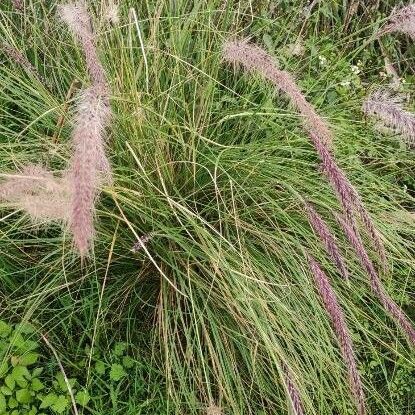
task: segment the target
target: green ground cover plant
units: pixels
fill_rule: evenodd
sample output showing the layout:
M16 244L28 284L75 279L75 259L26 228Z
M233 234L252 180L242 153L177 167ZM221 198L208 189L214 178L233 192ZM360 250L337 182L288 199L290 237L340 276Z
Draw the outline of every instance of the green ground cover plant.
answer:
M258 414L373 414L412 415L415 411L415 357L409 329L415 320L415 208L415 164L412 122L415 47L408 26L391 29L393 8L404 6L401 2L278 1L164 0L138 2L88 1L86 31L73 30L73 15L62 17L62 1L4 1L0 7L1 59L0 74L0 313L0 414ZM291 75L299 90L331 133L330 152L337 166L357 192L385 251L385 259L358 214L350 237L337 217L346 212L311 137L303 109L256 72L244 70L224 57L224 44L242 39L261 48L278 70ZM405 128L381 115L386 104L404 116ZM79 115L86 102L95 104L94 129ZM94 166L85 198L75 199L82 192L79 177L92 172L84 166ZM98 152L86 157L83 147L87 135L93 135ZM310 216L310 208L326 224L325 238ZM341 311L345 332L330 316L333 309ZM356 383L358 375L365 401L360 407ZM347 364L351 344L355 366L352 375ZM70 217L81 208L83 217L76 223ZM382 293L396 304L395 314ZM82 174L72 175L79 161ZM325 277L316 278L317 268Z

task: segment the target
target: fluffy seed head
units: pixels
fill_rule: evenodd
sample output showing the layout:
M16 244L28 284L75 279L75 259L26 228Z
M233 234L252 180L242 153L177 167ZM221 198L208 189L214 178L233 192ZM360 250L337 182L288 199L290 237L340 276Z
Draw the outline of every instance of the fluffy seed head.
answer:
M18 11L23 11L24 7L24 5L23 0L12 0L12 4L14 8Z
M104 95L108 94L104 69L99 59L95 44L95 37L92 28L91 20L84 1L79 1L59 6L58 11L60 18L67 24L70 29L78 38L81 44L84 53L89 74L94 85L101 88L100 93Z
M363 112L368 116L374 117L381 121L384 125L396 132L403 135L410 146L415 146L415 115L407 111L403 107L403 98L386 90L379 90L369 95L363 104Z
M334 236L323 219L319 215L310 204L306 203L306 211L310 224L317 235L323 244L327 252L336 266L343 278L348 279L349 275L343 258L339 250Z
M17 208L26 211L33 221L56 221L69 222L69 211L70 191L67 177L58 178L41 166L35 165L28 165L23 168L21 173L10 176L0 184L0 199L9 202Z
M98 193L98 188L104 180L105 176L109 177L109 162L105 154L105 141L104 130L109 121L110 111L107 104L96 87L91 87L84 91L79 101L72 136L73 155L69 166L69 177L72 191L71 212L71 226L75 243L81 255L86 255L93 237L93 224L95 200Z
M400 8L395 8L392 12L385 27L381 29L378 35L381 36L388 33L395 32L399 32L404 33L408 35L413 39L415 39L415 4L411 4Z
M358 410L358 414L362 415L366 414L365 402L365 398L362 384L358 370L353 349L353 343L346 324L344 316L333 289L327 277L313 257L308 257L308 264L314 278L315 285L319 294L325 309L329 317L339 345L348 373L350 387Z

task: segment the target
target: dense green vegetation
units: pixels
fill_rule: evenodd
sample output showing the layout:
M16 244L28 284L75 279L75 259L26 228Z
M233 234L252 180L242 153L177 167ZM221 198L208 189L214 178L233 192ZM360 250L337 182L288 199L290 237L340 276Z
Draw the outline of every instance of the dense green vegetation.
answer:
M396 135L380 132L362 115L361 106L368 91L391 81L385 69L385 57L393 64L402 80L400 90L412 99L414 46L406 35L386 36L379 41L372 36L398 2L318 1L308 17L302 1L157 0L120 2L118 23L104 20L106 0L90 1L100 54L110 83L112 115L107 148L115 179L104 187L97 206L94 248L89 260L81 261L73 246L69 232L57 224L34 223L24 212L2 201L0 212L0 414L73 413L71 397L63 374L68 377L79 414L205 414L216 405L225 414L290 414L281 366L284 361L291 370L308 415L356 414L340 353L305 260L304 251L309 252L322 264L337 294L353 338L370 414L412 415L415 411L415 352L370 289L368 279L332 214L340 209L334 193L319 170L317 156L289 102L261 78L248 75L223 62L221 51L224 40L244 36L266 48L282 68L292 72L308 99L332 126L336 159L358 191L385 242L389 268L381 277L388 293L415 322L415 217L415 155ZM40 80L4 52L0 57L0 158L2 177L29 163L40 163L57 172L65 168L70 152L71 119L77 95L67 96L73 82L89 85L84 59L76 40L56 15L57 1L26 0L23 11L16 10L8 0L0 5L0 31L3 41L21 51L38 71ZM336 235L351 276L350 281L343 281L309 224L304 210L304 199L311 201ZM138 237L151 234L151 240L136 253L131 250ZM292 55L296 39L304 47L300 55Z

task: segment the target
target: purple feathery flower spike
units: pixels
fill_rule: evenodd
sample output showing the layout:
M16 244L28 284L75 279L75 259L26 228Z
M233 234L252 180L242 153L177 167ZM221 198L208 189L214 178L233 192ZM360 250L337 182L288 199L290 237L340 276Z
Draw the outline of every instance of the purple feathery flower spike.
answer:
M284 362L282 365L282 369L284 373L284 379L288 394L291 406L293 411L293 415L304 415L305 411L304 412L304 407L297 387L292 378L290 369L288 367Z
M314 132L323 138L325 144L330 145L332 141L332 135L326 123L316 112L314 108L306 99L289 73L278 69L272 57L265 51L256 45L250 44L244 40L226 41L223 50L224 58L228 61L235 64L240 64L247 70L251 72L258 72L289 96L293 104L301 114L307 130Z
M366 115L375 117L392 130L404 136L410 146L415 146L415 115L405 110L403 106L402 98L385 90L379 90L368 96L363 105L363 111Z
M330 256L343 278L348 279L349 275L343 258L340 252L338 247L334 236L323 219L319 215L309 203L306 203L305 205L308 218L311 225L314 231L322 242L326 250Z
M12 4L14 8L18 11L23 11L24 7L24 5L23 0L12 0Z
M373 291L378 297L384 307L392 316L406 334L412 344L415 346L415 329L407 317L400 308L387 293L384 288L372 262L369 257L359 236L349 225L346 220L337 215L337 220L343 229L350 243L354 249L363 267L369 276L371 285Z
M323 303L325 309L330 319L340 347L341 353L348 371L349 382L358 411L359 415L366 415L365 402L365 398L361 379L357 367L352 340L347 327L344 316L333 289L331 286L327 277L318 264L315 259L309 256L308 261L309 266L314 278L315 285Z
M84 91L79 101L72 136L73 154L69 168L69 177L72 191L71 216L71 227L75 243L82 257L88 253L89 247L93 238L94 228L93 224L94 220L95 200L98 194L98 187L102 182L111 180L111 171L109 162L105 152L105 128L108 124L111 114L109 103L109 89L107 84L104 70L98 56L95 44L95 38L92 28L91 20L84 1L80 1L59 6L59 14L61 18L78 38L85 54L87 68L93 85Z
M60 17L68 26L74 34L78 37L85 55L87 68L93 84L100 87L103 94L108 94L106 79L104 70L98 56L97 50L95 44L95 37L92 28L91 20L84 1L81 0L76 2L61 5L58 10Z
M415 4L410 4L401 8L394 8L394 9L388 19L387 23L378 33L378 37L382 36L389 33L395 32L399 32L404 33L408 35L415 41Z
M90 87L84 91L79 102L72 135L73 154L70 163L69 174L72 198L71 209L71 227L76 245L82 257L87 254L94 230L93 224L95 200L98 193L97 189L103 180L103 166L108 164L105 153L103 133L109 119L110 111L105 101L95 87Z

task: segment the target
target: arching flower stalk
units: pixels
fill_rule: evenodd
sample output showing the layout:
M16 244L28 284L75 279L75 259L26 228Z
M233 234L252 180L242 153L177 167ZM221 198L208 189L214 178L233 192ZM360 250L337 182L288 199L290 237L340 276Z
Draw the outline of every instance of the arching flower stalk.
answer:
M362 266L366 271L369 276L372 289L376 296L377 296L384 307L391 315L402 329L412 344L415 346L415 328L400 308L387 293L384 288L374 266L365 249L362 241L359 235L355 233L346 220L337 215L337 219L357 255Z
M278 69L273 59L266 51L255 45L250 44L244 40L226 41L223 50L224 59L231 63L240 65L249 72L257 72L273 83L276 88L286 93L292 104L298 111L302 117L305 129L306 129L321 161L322 169L335 192L349 222L356 228L353 212L357 211L384 264L386 264L386 256L383 244L368 213L356 191L338 166L329 148L332 141L332 134L326 122L318 115L313 107L306 99L289 73Z

